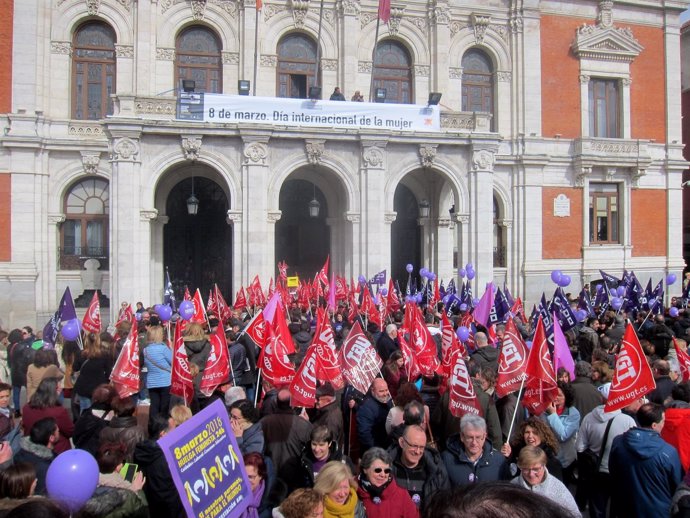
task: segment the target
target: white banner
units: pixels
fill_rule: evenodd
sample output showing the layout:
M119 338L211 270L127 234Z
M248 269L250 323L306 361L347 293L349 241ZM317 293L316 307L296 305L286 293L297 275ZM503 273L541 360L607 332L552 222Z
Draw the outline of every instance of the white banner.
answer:
M340 128L349 129L370 129L390 131L440 131L440 114L438 106L424 106L405 104L395 104L296 99L210 94L192 94L194 99L191 103L184 102L184 109L178 112L178 117L206 122L255 124L306 127Z

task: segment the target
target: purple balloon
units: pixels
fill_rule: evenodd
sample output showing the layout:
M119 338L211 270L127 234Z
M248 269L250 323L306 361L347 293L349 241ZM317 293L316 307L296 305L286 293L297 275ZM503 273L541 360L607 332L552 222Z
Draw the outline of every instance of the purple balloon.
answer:
M461 303L459 307L460 311L467 311L468 307L466 303Z
M79 336L81 328L79 321L76 317L64 323L61 329L62 336L68 341L72 341L76 340Z
M153 308L155 313L158 314L159 314L162 304L155 304Z
M415 302L417 303L421 303L423 298L423 294L420 292L415 295Z
M413 269L414 271L414 266L410 263L409 262L406 266L406 270L408 273L412 273Z
M674 318L678 317L679 313L679 311L677 307L674 306L669 309L669 315Z
M478 298L473 298L472 303L474 307L478 306L480 302L480 299Z
M601 284L597 284L595 287L596 291L601 291L603 289L603 285Z
M49 466L46 477L46 485L49 496L67 506L72 513L76 513L93 494L98 484L99 472L98 465L94 457L84 450L78 449L73 449L64 452L56 457Z
M671 273L667 275L666 279L667 285L671 285L675 283L677 279L677 276L673 273Z
M586 310L582 309L578 309L575 314L578 321L578 322L582 322L583 321L587 318L588 314Z
M185 300L180 303L179 309L179 313L181 317L185 320L189 320L193 317L195 312L194 305L191 301Z
M566 287L571 283L571 279L570 275L562 274L557 284L561 287Z
M559 282L563 274L560 270L553 270L551 273L551 279L555 284L559 285Z
M365 284L367 280L366 279L364 275L359 275L358 280L360 284Z
M456 334L458 338L461 342L464 342L468 340L470 333L469 329L465 326L461 326L457 328Z
M142 317L142 314L138 312L137 312L133 315L135 315L135 319L137 322L141 321Z
M616 289L616 295L619 297L623 297L625 294L626 290L625 286L618 286Z
M429 272L428 279L433 282L435 281L437 277L435 273L433 272Z
M473 263L467 263L465 267L466 270L474 270L474 268L472 264Z
M467 269L466 273L469 280L471 280L475 278L476 273L474 269Z
M419 270L419 275L423 278L427 278L429 271L427 268L423 267Z
M170 306L166 305L159 305L158 311L157 312L160 318L163 322L165 322L169 321L172 316L172 310Z
M611 300L611 305L613 309L617 311L622 307L623 303L623 299L619 297L613 297Z
M382 288L380 291L380 292L384 297L388 295L388 289L386 288Z
M461 268L458 270L458 274L460 278L464 278L465 277L467 272L466 272L465 268Z

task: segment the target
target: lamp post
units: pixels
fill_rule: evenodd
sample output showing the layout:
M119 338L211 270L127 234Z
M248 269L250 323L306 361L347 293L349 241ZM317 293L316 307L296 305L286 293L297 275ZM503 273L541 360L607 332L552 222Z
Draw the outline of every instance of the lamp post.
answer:
M315 185L313 182L313 199L308 203L309 216L312 218L318 218L320 211L320 204L316 198L315 193Z
M194 178L192 175L192 191L189 197L186 202L188 214L191 215L197 215L199 206L199 199L195 196L194 191Z
M429 217L430 211L430 206L429 202L425 199L423 199L419 204L419 216L421 219L425 219Z

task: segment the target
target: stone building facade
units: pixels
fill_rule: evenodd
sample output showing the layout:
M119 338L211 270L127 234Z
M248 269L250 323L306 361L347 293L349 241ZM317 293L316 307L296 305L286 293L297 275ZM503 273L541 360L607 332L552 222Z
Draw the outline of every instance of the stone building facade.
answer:
M204 287L217 280L228 299L258 273L265 286L283 258L302 276L310 275L330 255L333 270L353 279L384 270L404 279L406 263L427 267L447 281L467 262L476 265L475 289L493 279L530 303L553 288L549 275L556 268L570 274L576 286L599 277L600 268L615 274L634 269L640 279L682 272L682 177L680 35L679 13L688 7L688 0L656 2L641 0L410 0L392 3L391 20L377 29L377 3L373 0L265 0L259 12L254 0L6 0L0 29L0 221L0 317L6 325L42 324L68 285L75 297L99 288L111 302L111 317L121 301L161 302L166 268L174 281ZM184 79L193 79L196 92L237 95L239 80L249 80L251 93L260 97L308 97L309 86L320 85L325 100L338 85L349 99L357 89L368 98L370 87L386 89L386 102L426 105L431 92L441 92L441 128L435 132L301 127L277 123L200 123L176 119L176 97ZM185 203L191 192L199 199L199 215L188 216ZM319 218L309 218L306 205L312 198L320 202Z

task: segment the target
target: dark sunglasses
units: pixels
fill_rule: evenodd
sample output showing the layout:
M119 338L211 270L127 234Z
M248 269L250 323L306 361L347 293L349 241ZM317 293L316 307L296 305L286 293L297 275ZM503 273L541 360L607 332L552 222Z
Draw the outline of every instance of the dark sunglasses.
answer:
M382 472L386 473L384 474L389 474L391 473L391 469L389 468L382 468L378 467L380 468L374 468L373 471L378 474Z

